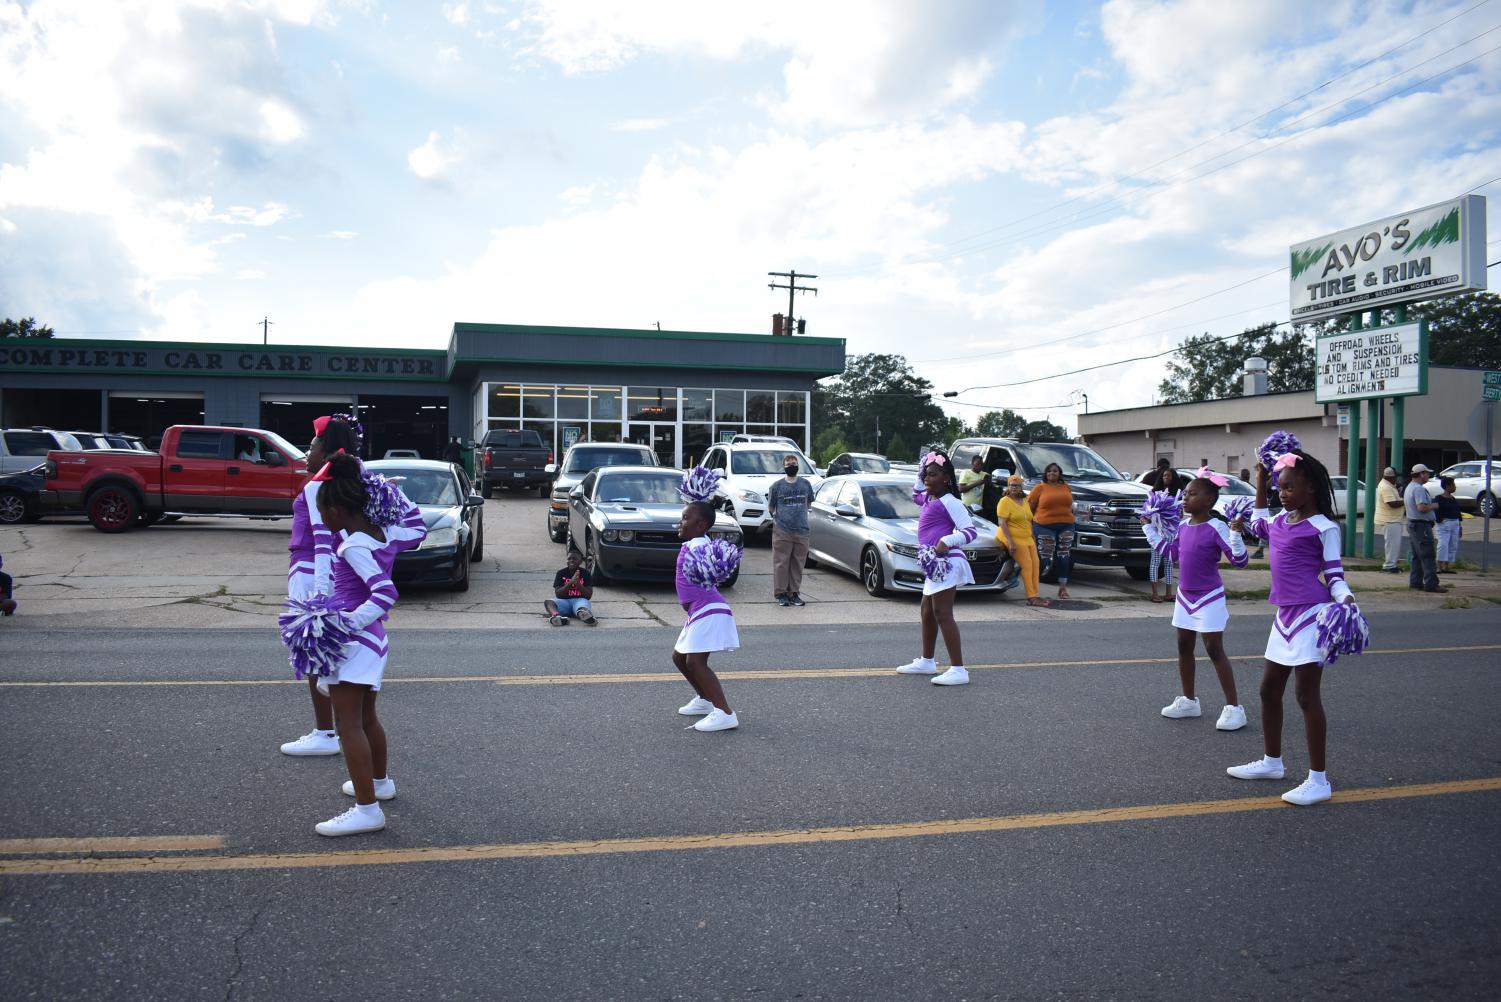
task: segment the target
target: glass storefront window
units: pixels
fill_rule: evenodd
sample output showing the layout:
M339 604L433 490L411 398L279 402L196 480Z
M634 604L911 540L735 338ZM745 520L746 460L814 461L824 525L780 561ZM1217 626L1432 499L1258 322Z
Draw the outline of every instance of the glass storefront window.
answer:
M491 417L500 418L518 418L521 414L521 386L514 384L489 384L490 392L488 413Z
M712 390L702 389L683 389L682 394L682 421L708 422L713 420L712 405Z
M745 420L745 391L738 390L716 389L715 394L715 421L733 422L737 423Z
M622 406L621 391L619 387L594 387L592 391L592 417L596 422L602 419L619 421L622 415Z
M631 386L628 391L628 415L631 421L677 421L677 387L641 387Z
M708 448L715 440L712 426L708 424L684 423L682 435L682 455L685 468L690 468L701 461Z
M528 385L523 388L522 407L522 417L529 418L550 419L554 417L555 410L554 395L554 386L547 386Z
M777 391L777 412L776 419L779 424L790 424L801 425L805 423L806 417L806 395L801 392Z
M576 421L586 420L589 415L589 388L581 386L559 386L557 390L557 418Z
M775 410L775 393L771 391L746 391L746 421L753 422L772 423L776 421Z

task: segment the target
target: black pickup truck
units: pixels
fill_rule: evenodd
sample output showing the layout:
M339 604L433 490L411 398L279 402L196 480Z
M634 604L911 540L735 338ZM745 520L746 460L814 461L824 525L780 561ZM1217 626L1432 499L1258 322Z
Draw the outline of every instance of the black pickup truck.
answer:
M481 493L484 498L492 498L495 489L536 489L541 497L548 497L555 474L554 455L535 429L491 429L481 443L480 471Z

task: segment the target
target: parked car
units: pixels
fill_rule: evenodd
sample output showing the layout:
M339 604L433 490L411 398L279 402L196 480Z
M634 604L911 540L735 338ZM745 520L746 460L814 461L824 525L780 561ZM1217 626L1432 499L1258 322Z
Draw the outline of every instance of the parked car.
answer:
M758 443L763 444L777 444L786 446L797 452L802 453L802 447L790 437L774 435L741 433L737 433L732 436L731 443L736 444Z
M840 454L830 461L824 473L828 477L856 474L883 474L892 472L892 464L883 456L871 453L846 453Z
M534 429L491 429L481 442L481 493L484 498L491 498L495 489L535 488L542 497L548 496L555 471L553 451L544 444L538 431Z
M709 447L700 465L722 473L714 504L721 510L732 516L737 524L748 533L769 531L772 521L767 509L767 495L772 483L783 476L783 459L789 453L798 456L800 476L809 480L815 490L822 481L811 461L795 447L786 448L767 443L722 443Z
M22 472L31 469L44 462L49 452L58 451L82 451L83 445L69 433L37 427L28 429L7 429L0 433L0 473Z
M111 448L135 451L149 451L143 441L137 436L114 433L105 433L104 437L110 444Z
M366 469L384 476L396 483L407 497L421 510L428 532L420 547L397 554L392 579L397 583L446 585L455 592L467 591L470 585L471 563L483 556L483 498L473 492L469 479L462 469L451 463L410 458L378 460L366 463Z
M552 485L550 505L546 518L548 534L553 542L563 543L567 535L569 516L569 494L591 470L602 467L629 465L656 466L657 458L649 446L626 443L591 443L576 443L566 452Z
M273 432L253 428L179 425L166 429L160 453L127 451L53 451L47 455L47 480L42 497L43 511L83 509L97 530L114 533L126 531L139 521L149 525L167 515L199 515L280 518L290 516L292 502L307 477L305 453Z
M597 586L618 579L673 581L681 541L677 535L683 503L677 491L682 481L682 472L662 466L608 466L590 471L569 493L568 549L576 549L584 556L585 566ZM743 533L730 516L720 512L709 535L743 546ZM723 587L734 585L736 574Z
M45 483L45 464L39 464L32 469L0 474L0 525L13 525L38 521L41 516L41 492Z
M1343 519L1346 515L1346 494L1349 481L1349 477L1342 475L1331 475L1330 480L1334 496L1333 505L1336 517ZM1365 510L1365 494L1366 484L1362 481L1357 481L1356 513L1358 518L1363 517Z
M917 521L921 509L912 498L913 480L907 476L883 474L849 474L824 481L817 490L809 515L809 559L858 577L871 596L883 596L891 590L922 592L924 578L918 558ZM1015 565L995 539L995 522L977 517L978 539L962 547L976 582L961 587L961 591L1004 591L1018 584Z
M1123 567L1135 580L1147 580L1151 553L1140 518L1140 509L1149 492L1147 487L1121 474L1092 449L1080 444L1045 442L1024 443L1000 438L967 438L956 441L948 452L957 470L967 469L973 456L979 455L987 474L1002 468L1023 476L1027 490L1041 482L1043 472L1050 463L1058 463L1073 495L1076 530L1071 555L1078 565ZM993 513L1001 495L1000 484L989 483L983 492L983 511ZM1042 568L1043 580L1056 580L1050 560Z
M420 451L413 449L388 449L384 453L382 458L385 460L398 459L421 459Z
M1455 481L1454 496L1463 511L1477 513L1483 517L1496 518L1496 493L1501 491L1501 461L1490 460L1491 492L1487 494L1485 478L1485 461L1479 459L1449 466L1428 481L1426 488L1431 495L1437 497L1442 491L1440 477L1452 477Z

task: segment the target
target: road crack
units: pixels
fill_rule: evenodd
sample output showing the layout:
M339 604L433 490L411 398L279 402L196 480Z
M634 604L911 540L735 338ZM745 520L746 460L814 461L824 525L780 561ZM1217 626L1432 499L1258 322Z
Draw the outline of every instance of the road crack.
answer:
M242 949L242 942L255 928L268 903L264 899L252 914L246 925L235 937L232 943L234 966L226 981L224 1002L231 1002L239 986L239 979L243 971L245 958Z

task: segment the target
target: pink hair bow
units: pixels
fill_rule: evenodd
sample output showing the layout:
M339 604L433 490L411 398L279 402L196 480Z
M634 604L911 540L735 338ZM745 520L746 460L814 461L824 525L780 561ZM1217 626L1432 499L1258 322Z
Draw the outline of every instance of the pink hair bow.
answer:
M1278 458L1273 465L1272 472L1276 472L1294 467L1301 457L1294 453L1285 453Z
M1226 477L1213 472L1209 467L1203 466L1198 469L1195 474L1196 478L1208 479L1218 487L1224 487L1228 485L1228 480Z
M327 481L332 479L332 462L330 458L315 475L310 478L312 482L320 482ZM341 448L335 454L336 456L345 454L345 450Z

